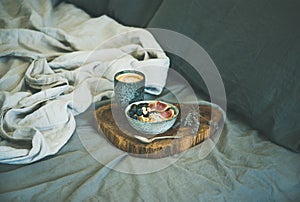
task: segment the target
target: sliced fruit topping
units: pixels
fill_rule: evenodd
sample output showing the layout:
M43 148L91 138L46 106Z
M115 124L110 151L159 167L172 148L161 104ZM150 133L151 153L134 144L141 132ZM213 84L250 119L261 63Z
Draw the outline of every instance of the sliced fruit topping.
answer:
M175 112L173 109L169 109L165 111L159 113L163 118L168 119L172 118L174 116Z
M155 103L157 102L153 103L150 102L149 105L149 109L150 107L151 111L155 111L156 110L156 106Z
M168 107L168 105L164 103L158 101L154 104L157 105L155 107L156 111L160 112L161 111L165 111Z

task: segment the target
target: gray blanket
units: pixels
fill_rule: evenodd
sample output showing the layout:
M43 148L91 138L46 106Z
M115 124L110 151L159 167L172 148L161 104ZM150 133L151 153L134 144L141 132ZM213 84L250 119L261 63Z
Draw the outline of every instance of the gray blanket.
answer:
M116 72L125 69L134 69L142 72L147 76L146 85L146 92L158 95L164 87L169 65L169 60L151 34L143 29L122 26L112 19L106 16L92 19L82 11L69 4L63 4L53 9L50 1L42 1L14 1L0 2L0 19L1 23L0 38L0 134L0 162L15 164L20 164L34 162L46 156L54 154L65 144L74 132L76 125L74 117L83 112L94 102L104 97L109 98L113 96L113 77Z
M9 201L39 201L43 200L50 201L296 201L300 199L299 189L300 185L300 155L292 152L271 142L264 138L256 131L250 128L234 116L229 116L224 129L216 146L205 158L201 158L201 148L210 143L207 141L186 151L166 166L158 167L150 172L138 174L127 173L128 169L137 170L146 160L134 158L120 152L113 157L106 149L110 144L97 130L93 123L95 118L90 113L95 109L91 108L75 118L77 123L77 128L75 133L67 144L54 156L32 164L22 166L18 165L0 165L0 198ZM168 81L167 87L181 97L188 98L190 94L185 87L177 83ZM172 96L162 94L162 100L172 101ZM106 155L110 155L109 159L104 162ZM163 158L157 161L166 164ZM99 157L104 156L100 162ZM88 143L89 147L85 147Z

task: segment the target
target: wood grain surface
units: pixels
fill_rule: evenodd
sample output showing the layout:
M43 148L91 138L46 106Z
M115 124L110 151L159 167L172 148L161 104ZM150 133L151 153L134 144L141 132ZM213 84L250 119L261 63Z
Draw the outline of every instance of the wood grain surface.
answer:
M131 155L143 158L161 158L180 153L202 142L214 134L218 125L223 121L222 112L219 110L210 106L204 105L181 104L176 106L180 108L180 113L174 125L178 127L169 129L167 132L156 136L174 135L183 137L179 139L169 139L157 140L151 143L143 143L132 136L135 135L143 135L131 127L128 122L123 111L122 112L115 103L108 103L95 110L95 115L98 126L98 131L103 134L112 145L130 154ZM189 122L187 120L190 113L195 110L199 110L198 119L200 122L200 127L195 121Z

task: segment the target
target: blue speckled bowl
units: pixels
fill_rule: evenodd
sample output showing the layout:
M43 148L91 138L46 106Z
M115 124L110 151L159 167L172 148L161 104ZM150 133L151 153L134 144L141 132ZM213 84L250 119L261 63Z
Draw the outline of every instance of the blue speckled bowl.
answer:
M163 102L164 101L160 101L158 102L164 103L174 108L175 112L173 118L166 120L165 120L158 122L144 122L130 117L128 113L132 105L135 104L137 105L143 103L153 103L157 101L158 100L150 100L146 101L140 101L132 103L126 107L125 112L126 117L133 128L142 133L146 136L152 136L157 134L161 134L165 132L173 126L176 120L179 113L179 109L175 106L169 103Z

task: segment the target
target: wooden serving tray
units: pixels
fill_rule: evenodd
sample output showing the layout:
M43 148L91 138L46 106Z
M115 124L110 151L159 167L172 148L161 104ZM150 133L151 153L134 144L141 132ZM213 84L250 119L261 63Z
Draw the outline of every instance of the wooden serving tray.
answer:
M104 135L111 144L120 149L134 156L145 158L161 158L180 153L202 142L216 132L217 127L223 120L222 112L218 109L207 105L196 105L184 104L176 105L180 108L180 113L174 125L179 127L169 129L167 132L156 136L164 136L169 135L184 136L179 139L167 139L157 140L151 143L144 143L131 136L134 135L143 135L131 127L124 114L115 103L109 103L99 107L95 112L95 115L97 122L99 132L104 134ZM198 124L195 131L195 124L187 124L186 120L187 116L195 106L199 107L200 117L199 115L200 127Z

